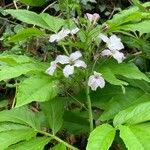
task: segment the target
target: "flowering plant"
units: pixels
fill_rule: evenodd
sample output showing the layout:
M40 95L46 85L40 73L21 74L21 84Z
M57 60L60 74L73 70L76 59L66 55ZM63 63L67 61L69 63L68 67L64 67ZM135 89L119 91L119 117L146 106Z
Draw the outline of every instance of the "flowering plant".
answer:
M141 68L141 59L147 60L149 52L145 50L148 46L146 39L149 39L149 29L145 27L149 22L148 16L150 15L147 9L150 5L149 3L141 4L136 5L113 16L113 18L101 24L101 19L100 14L96 13L91 14L89 13L82 14L81 11L80 3L71 0L66 4L67 9L65 9L66 0L64 3L58 2L62 12L61 17L52 16L44 12L38 14L32 11L21 9L8 9L4 10L5 14L9 14L21 21L27 26L13 36L9 37L8 42L18 43L24 40L35 39L40 43L42 41L42 48L48 46L47 51L42 51L40 58L23 55L18 55L2 53L0 56L0 79L5 87L15 89L15 96L13 97L10 110L5 110L0 112L0 135L1 149L23 149L29 147L36 149L42 150L47 147L56 150L64 150L68 148L74 150L82 149L93 150L107 150L114 147L116 148L134 150L134 149L149 150L149 136L150 104L149 100L150 94L150 87L149 70ZM26 24L35 25L32 28ZM131 145L131 139L135 144ZM54 8L58 7L57 3Z

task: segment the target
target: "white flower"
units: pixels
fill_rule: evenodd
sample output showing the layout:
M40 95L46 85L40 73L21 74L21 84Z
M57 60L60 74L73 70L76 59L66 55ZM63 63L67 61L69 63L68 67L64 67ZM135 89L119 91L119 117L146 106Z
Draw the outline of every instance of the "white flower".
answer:
M51 35L49 41L50 42L55 42L56 41L57 42L66 37L67 37L70 32L70 30L62 28L63 29L56 34Z
M100 34L98 37L102 39L107 45L107 47L110 49L103 50L101 54L103 56L111 56L119 62L117 63L121 63L125 58L123 53L118 51L122 50L124 47L124 45L122 43L120 37L119 39L116 35L112 35L109 39L106 35L102 34Z
M112 51L108 49L104 50L101 52L102 57L103 56L111 56L115 59L116 59L118 63L122 63L122 62L125 58L124 54L122 52L116 51Z
M99 14L95 13L93 14L86 13L87 18L91 23L92 21L94 25L98 20L100 18Z
M99 73L95 71L94 70L94 75L91 75L89 78L88 82L88 86L90 86L93 91L97 91L96 90L98 87L103 88L105 85L105 81L102 76L103 75Z
M56 70L57 66L57 62L55 61L53 61L49 64L52 64L50 66L46 71L46 73L50 74L48 75L53 75L55 70Z
M78 59L82 56L82 55L80 51L77 51L73 53L68 56L64 55L61 55L57 56L56 60L54 60L58 63L63 64L67 64L63 70L64 76L66 77L70 77L68 76L74 73L74 67L81 67L86 68L87 66L84 61Z
M70 34L72 34L72 35L77 33L79 30L79 28L76 28L71 30L62 28L63 29L56 34L51 35L49 41L50 42L57 42L66 37Z
M124 45L122 43L120 37L119 39L116 35L112 35L109 39L106 35L103 34L100 34L99 37L100 38L106 43L108 48L113 51L115 50L119 50L118 51L124 48Z

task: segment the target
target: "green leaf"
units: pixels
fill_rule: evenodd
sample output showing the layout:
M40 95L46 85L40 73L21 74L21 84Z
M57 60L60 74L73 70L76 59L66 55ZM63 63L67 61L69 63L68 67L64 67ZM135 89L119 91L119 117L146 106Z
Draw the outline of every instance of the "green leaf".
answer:
M55 134L59 131L62 126L63 122L64 106L63 101L60 100L56 98L57 99L54 99L50 101L42 103L41 102L41 107L46 117L49 124L49 126L52 130L53 134Z
M38 63L26 63L24 64L20 64L13 66L2 66L0 69L0 81L13 78L17 77L21 75L29 73L42 72L43 70L44 69L40 67L43 67L42 64ZM39 66L40 65L42 66Z
M135 134L130 128L131 127L120 125L119 128L120 132L120 136L123 140L125 144L128 149L129 150L138 150L136 149L143 150L148 150L150 149L145 149L143 145L143 143L141 143L141 139L140 141L137 136ZM135 131L136 133L136 129L134 129ZM142 134L141 136L143 136ZM148 142L147 144L149 144Z
M58 144L51 149L53 150L67 150L66 146L64 144L60 143L61 144Z
M32 102L34 101L45 102L43 101L48 101L52 99L57 95L58 91L58 81L54 80L53 79L53 78L47 75L41 74L42 75L32 76L26 79L20 83L18 89L17 98L16 107L19 107Z
M130 107L118 113L115 117L113 121L114 126L117 126L121 124L130 124L128 125L142 123L142 122L149 121L150 119L150 102L144 102L144 103L133 106Z
M127 83L123 81L119 80L118 79L117 75L121 76L131 79L146 80L144 81L150 82L150 81L145 74L140 71L133 63L123 63L119 64L115 61L110 60L106 61L102 66L99 66L99 70L102 74L105 80L109 82L110 84L119 85L124 86L122 85L127 85Z
M29 129L30 127L24 125L12 123L8 122L10 123L6 122L1 122L0 125L0 132L9 131L10 130L23 129Z
M89 122L87 118L83 117L80 116L81 113L79 112L80 113L69 111L65 111L64 116L64 122L63 127L65 130L66 128L69 133L77 135L77 134L82 133L88 133L89 131Z
M35 137L37 138L33 138L27 141L23 142L21 142L17 144L11 146L6 150L27 150L25 149L30 148L30 150L43 150L45 146L51 139L52 138L44 137Z
M47 4L45 3L49 0L18 0L21 2L27 5L32 6L41 6L45 4Z
M111 125L107 124L102 124L104 125L101 125L97 127L91 132L89 137L88 142L86 149L89 150L108 150L110 147L112 143L115 136L115 130Z
M24 40L25 40L30 37L35 36L36 36L40 37L45 35L43 32L36 28L27 28L25 29L24 29L16 34L17 35L12 36L9 38L9 42L18 42Z
M11 55L1 54L0 57L0 62L6 63L10 65L13 65L25 63L33 62L33 60L29 57L28 57L25 55Z
M138 104L149 101L150 94L149 93L145 93L142 91L138 89L129 87L127 89L126 87L126 92L125 94L121 93L123 94L117 94L110 98L108 102L105 101L106 105L107 105L104 111L100 117L101 122L102 121L105 121L111 119L113 119L114 118L116 114L125 109L129 108L131 106L135 106L133 105ZM108 94L109 96L109 93Z
M2 132L0 134L0 143L1 149L4 149L9 148L7 147L13 144L18 143L20 141L24 140L28 140L36 135L36 132L32 129L17 129L19 130L14 130Z
M122 29L134 32L136 31L140 32L140 36L141 35L145 33L150 33L150 28L149 30L150 22L149 20L146 20L138 23L130 24L123 26L122 25Z
M54 32L58 32L59 29L64 25L65 25L65 21L64 20L57 17L51 16L50 15L45 13L41 13L40 16L48 25L50 29L48 29Z
M28 126L29 127L31 127L35 129L40 129L40 123L38 118L40 117L35 113L34 113L26 107L21 107L19 108L14 108L10 110L5 110L0 112L0 123L5 122L9 122L16 123Z
M16 10L12 9L9 9L5 10L5 12L11 15L17 19L23 22L30 24L36 25L43 28L51 31L56 32L65 24L65 21L64 20L57 17L51 16L45 13L37 14L34 12L22 9Z

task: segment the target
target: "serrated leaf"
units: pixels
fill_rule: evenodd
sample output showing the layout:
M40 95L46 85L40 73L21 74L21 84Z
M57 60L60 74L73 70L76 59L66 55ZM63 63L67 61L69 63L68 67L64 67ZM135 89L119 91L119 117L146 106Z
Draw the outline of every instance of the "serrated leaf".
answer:
M9 42L18 42L24 40L25 40L30 37L34 36L38 37L45 36L44 32L43 32L38 29L34 27L35 28L27 28L22 30L16 34L12 36L9 38Z
M142 150L146 150L143 146L143 145L133 132L131 130L128 126L124 126L120 125L119 128L120 132L120 136L123 140L125 144L128 149L129 150L138 150L136 149Z
M23 142L21 142L17 144L11 146L6 150L27 150L28 147L30 150L43 150L45 146L51 139L52 138L44 137L35 137L37 138L33 138L27 141Z
M76 135L80 133L88 133L89 131L89 120L88 122L87 118L82 117L79 115L80 111L79 113L70 111L65 111L63 119L64 119L64 121L63 128L67 129L68 132L72 134L75 134Z
M108 150L110 147L112 143L115 136L115 130L111 125L107 124L102 124L104 125L101 125L97 127L91 132L89 137L88 142L86 149L87 150L100 150L100 149L104 150Z
M51 31L56 32L65 24L64 20L53 16L51 16L45 13L37 14L34 12L22 9L16 10L12 9L8 9L4 11L9 14L10 14L17 19L23 22L30 24L36 25L45 29L47 29Z
M8 122L10 123L6 122L1 122L0 125L0 132L9 131L9 130L22 129L29 129L30 127L24 125L12 123Z
M64 106L63 101L60 100L56 98L57 99L54 99L50 101L42 103L41 102L41 107L46 117L49 124L49 126L52 130L53 134L55 134L59 131L62 126L63 122Z
M132 63L124 63L118 64L117 62L110 60L106 61L102 66L99 66L99 70L102 74L104 78L107 81L111 84L118 85L127 85L127 82L123 81L121 81L120 77L118 80L118 75L131 79L146 80L144 81L150 82L149 78L143 73Z
M21 107L19 108L14 108L10 110L5 110L0 112L0 120L1 124L3 122L9 122L16 123L28 126L29 127L31 127L35 129L40 129L40 123L38 119L39 118L37 114L33 112L26 107Z
M114 126L117 126L121 124L130 124L128 125L141 123L147 121L149 121L150 119L150 102L146 102L133 106L129 107L129 108L122 111L118 113L115 117L113 121Z
M2 66L0 70L0 81L13 78L17 77L24 74L37 72L41 72L43 71L41 67L43 67L41 64L33 63L23 63L25 64L20 64L13 66ZM41 66L40 68L39 66L40 64Z
M0 141L1 145L0 143L1 148L0 146L1 149L5 149L9 147L7 146L9 146L23 140L28 140L36 135L36 132L32 129L17 129L19 130L14 130L2 132L0 134Z
M123 93L119 95L117 93L116 96L111 97L109 101L106 103L106 100L105 102L106 104L107 106L104 111L100 117L101 122L102 121L105 121L111 119L113 119L117 113L118 113L123 110L128 108L133 105L138 104L149 101L150 94L149 93L145 93L142 91L138 89L134 88L133 88L129 87L131 88L126 88L126 92L124 95Z
M58 144L51 149L53 150L67 150L66 146L64 144L60 143L61 144Z
M17 98L16 107L19 107L32 102L34 101L45 102L43 101L48 101L52 99L57 95L58 91L58 81L54 80L49 76L42 74L41 75L33 76L30 77L21 82L19 86L18 85L18 89Z
M10 65L13 65L25 63L33 62L33 60L29 57L28 57L25 55L16 55L12 54L14 55L9 55L1 54L0 57L0 62L2 62L6 63Z

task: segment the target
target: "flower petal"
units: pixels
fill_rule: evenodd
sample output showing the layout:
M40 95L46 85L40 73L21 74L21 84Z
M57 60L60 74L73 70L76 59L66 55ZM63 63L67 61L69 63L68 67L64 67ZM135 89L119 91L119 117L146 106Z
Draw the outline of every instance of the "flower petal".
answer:
M57 56L55 61L58 63L63 64L68 64L70 59L69 58L68 56L64 55L59 55Z
M112 35L110 38L108 43L107 44L109 49L112 50L120 50L124 48L124 46L121 41L122 40L115 35Z
M93 91L97 91L96 90L98 87L98 85L94 75L92 75L91 77L90 75L88 82L88 86L90 86Z
M103 56L111 56L112 54L112 52L108 49L104 50L101 52L102 57Z
M80 29L76 27L75 29L70 30L70 34L72 34L72 35L77 33Z
M81 67L86 68L87 66L85 62L81 60L77 60L75 61L73 66L77 67Z
M93 15L88 13L86 13L87 20L88 19L91 23L93 20Z
M63 70L64 76L68 78L69 76L70 74L71 76L74 72L74 66L68 65L67 64Z
M117 63L122 63L122 62L125 58L124 54L122 52L116 51L112 54L112 55L114 59L115 59L119 62Z
M56 70L57 66L57 64L54 60L53 62L52 60L51 65L46 71L46 73L50 74L48 75L53 75L55 70Z
M82 55L80 51L77 51L71 54L69 55L71 56L69 56L72 61L74 61L80 58Z
M50 36L49 42L52 42L50 43L57 41L58 37L58 35L56 34L54 34Z
M109 40L109 38L105 35L101 33L101 35L100 33L98 37L104 42L107 43Z

